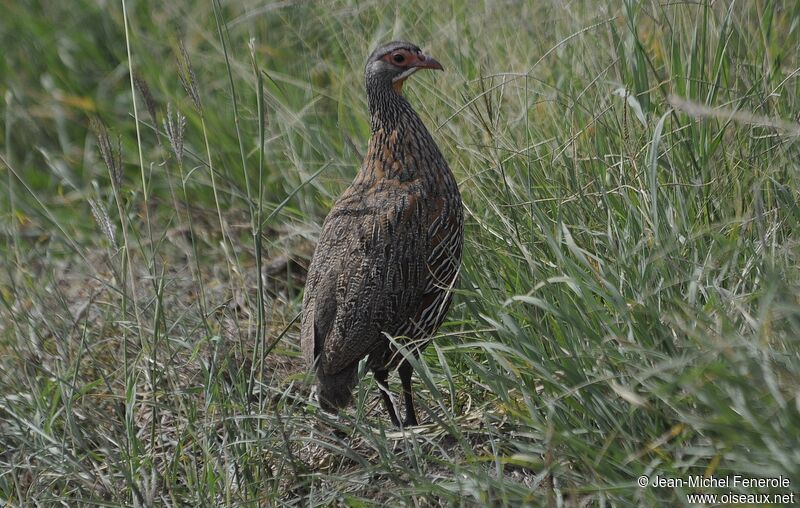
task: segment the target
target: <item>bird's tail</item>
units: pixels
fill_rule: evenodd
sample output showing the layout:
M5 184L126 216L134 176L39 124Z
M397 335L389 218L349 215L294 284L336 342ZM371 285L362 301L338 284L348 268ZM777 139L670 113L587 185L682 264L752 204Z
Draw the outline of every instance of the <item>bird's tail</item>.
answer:
M318 396L321 407L325 410L334 413L338 412L338 409L345 407L350 401L352 397L352 391L357 383L357 364L355 367L346 369L332 375L323 374L321 367L317 369L317 374Z

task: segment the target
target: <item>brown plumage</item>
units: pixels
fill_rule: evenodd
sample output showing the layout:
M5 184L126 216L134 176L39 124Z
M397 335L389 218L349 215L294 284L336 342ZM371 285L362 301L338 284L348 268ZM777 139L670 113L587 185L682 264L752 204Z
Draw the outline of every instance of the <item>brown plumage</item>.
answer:
M403 81L418 69L442 69L437 61L424 55L417 46L406 42L391 42L375 50L366 62L365 81L371 118L371 135L368 152L354 181L338 200L326 218L308 274L303 304L301 339L304 357L317 374L319 400L323 408L334 411L346 405L357 382L358 362L365 357L381 388L384 402L394 425L400 424L388 391L387 374L397 366L402 381L406 411L404 425L417 425L411 390L412 367L391 346L386 334L411 344L415 354L423 349L440 325L450 305L460 263L463 239L463 214L461 198L453 175L432 137L411 105L402 95Z

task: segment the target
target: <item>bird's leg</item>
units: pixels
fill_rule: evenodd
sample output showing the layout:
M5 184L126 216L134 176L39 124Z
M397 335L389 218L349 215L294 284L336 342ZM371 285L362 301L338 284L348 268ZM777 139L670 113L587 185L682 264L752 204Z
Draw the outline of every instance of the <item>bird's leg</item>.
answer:
M384 404L393 424L398 427L400 426L397 412L390 395L388 383L388 370L375 370L374 373L375 378L379 386L379 389L383 398Z
M418 425L413 400L413 396L411 380L413 371L412 365L408 361L403 361L400 365L398 369L402 384L403 391L406 410L406 416L402 425L405 427Z

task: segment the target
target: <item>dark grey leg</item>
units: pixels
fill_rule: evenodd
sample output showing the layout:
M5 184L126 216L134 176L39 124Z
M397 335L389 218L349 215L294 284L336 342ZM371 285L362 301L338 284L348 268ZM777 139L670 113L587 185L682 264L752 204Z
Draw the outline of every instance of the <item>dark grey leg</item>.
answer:
M396 426L400 426L396 410L389 394L388 377L388 371L384 370L375 370L374 373L375 378L380 387L381 394L383 398L384 405L391 419L392 423Z
M418 425L413 400L413 396L411 380L413 372L411 364L404 360L399 366L398 371L401 379L406 410L406 416L402 425L405 427Z

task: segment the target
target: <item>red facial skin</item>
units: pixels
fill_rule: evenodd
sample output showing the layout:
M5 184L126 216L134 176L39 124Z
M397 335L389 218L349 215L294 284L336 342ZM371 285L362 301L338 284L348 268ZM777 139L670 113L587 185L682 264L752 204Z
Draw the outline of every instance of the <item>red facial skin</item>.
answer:
M421 52L413 52L405 49L401 49L391 52L383 57L384 61L394 66L406 69L428 69L443 70L441 64L433 58L426 55ZM402 86L406 78L412 74L410 73L393 81L393 88L398 94L402 94Z
M427 56L421 52L412 52L404 49L400 49L384 56L383 60L392 65L403 68L410 68L433 69L442 70L441 64L431 57Z

